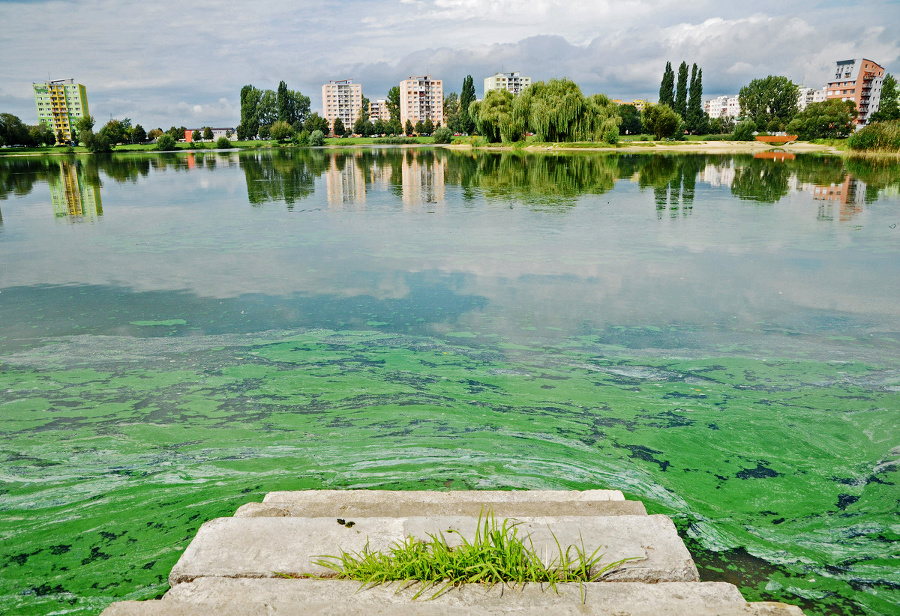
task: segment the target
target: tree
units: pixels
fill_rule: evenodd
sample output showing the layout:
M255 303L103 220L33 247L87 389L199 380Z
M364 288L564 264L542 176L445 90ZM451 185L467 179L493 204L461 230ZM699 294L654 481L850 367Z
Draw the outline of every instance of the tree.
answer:
M641 115L639 110L633 104L623 104L618 107L617 111L621 120L619 127L619 131L621 135L633 135L642 133Z
M399 86L394 86L388 92L386 100L386 105L389 111L391 120L395 120L400 121L400 93Z
M304 122L309 114L310 104L310 99L298 91L289 90L285 82L281 80L275 95L276 121L285 121L292 125L295 130L301 130Z
M286 84L282 79L279 83L276 93L277 120L290 123L291 109L291 101L288 93L288 89Z
M198 129L196 129L192 131L191 138L192 142L200 142L202 139L202 132Z
M77 130L80 134L93 129L95 122L94 116L89 115L85 115L80 118L75 122L75 126Z
M425 120L423 128L423 132L427 135L431 135L434 131L434 123L430 117Z
M451 143L453 135L452 130L446 127L442 127L435 130L434 135L434 143L439 144L447 144Z
M450 129L453 133L459 132L460 112L460 104L459 97L456 92L451 92L444 98L443 105L443 116L445 119L446 127Z
M232 147L230 140L227 137L223 136L216 141L216 149L228 149Z
M698 134L707 132L708 126L708 119L703 108L702 97L702 69L698 69L697 65L693 63L691 77L689 97L688 101L685 121L688 129L694 134Z
M686 62L682 61L679 67L674 106L671 108L684 119L687 114L687 108L688 68Z
M323 131L317 129L312 132L309 137L309 146L320 146L324 145L324 135Z
M170 135L166 133L158 137L156 149L159 151L163 151L174 150L176 142Z
M392 119L389 123L388 132L393 135L401 135L403 132L403 126L398 118L396 119Z
M657 140L669 137L675 134L681 124L682 120L680 116L671 108L668 105L662 104L656 105L647 105L642 113L642 123L645 129L653 134Z
M280 142L286 141L294 136L295 132L292 125L285 120L277 120L272 126L270 130L270 136Z
M514 142L522 139L524 128L524 120L516 121L513 115L514 94L504 89L492 89L487 92L483 100L470 106L472 116L475 121L478 133L483 136L490 142Z
M278 119L277 96L275 92L267 89L261 93L258 105L258 115L260 128L261 126L271 127Z
M132 143L142 143L146 141L148 137L147 133L143 127L139 124L136 124L132 130L131 135L131 139Z
M794 84L786 77L769 75L765 78L752 80L749 85L742 87L739 93L739 101L742 114L748 117L758 126L771 126L774 120L776 125L780 126L788 124L797 112L798 86Z
M28 145L31 138L28 128L17 116L7 113L2 113L0 116L0 143L8 145Z
M156 129L151 129L147 135L150 139L157 139L162 135L164 134L164 130L163 132L161 128L154 128Z
M353 127L353 133L363 136L371 135L372 129L372 125L369 119L369 99L363 96L361 101L362 103L359 113Z
M377 118L372 125L372 134L381 135L387 133L388 131L385 121L381 118Z
M595 95L585 98L576 84L568 79L552 79L547 82L537 82L527 88L514 100L512 116L515 131L520 124L523 129L533 133L539 141L555 142L572 141L606 141L617 138L619 120L616 105L603 95Z
M411 136L414 132L414 128L412 123L410 119L407 119L407 120L405 124L405 133L407 136Z
M661 83L659 93L659 105L668 105L671 109L674 105L675 97L674 91L675 87L675 76L671 66L671 62L667 62Z
M214 134L211 128L212 127L207 126L203 128L202 138L205 140L209 140L213 139Z
M329 132L329 125L327 120L319 115L316 111L306 119L304 126L304 130L310 131L310 135L317 130L321 131L323 134Z
M748 119L737 124L734 130L733 138L737 141L753 141L754 137L753 133L757 130L757 126L753 121Z
M257 135L259 128L259 124L258 105L262 92L251 85L246 85L241 90L240 98L241 110L241 121L238 127L238 139L252 139Z
M897 81L894 76L890 74L886 74L883 81L879 106L879 110L872 114L869 119L870 122L880 122L900 119L900 104L898 104L898 86Z
M340 136L344 134L345 128L343 122L340 118L334 118L332 130L335 137Z
M46 124L40 123L36 125L28 127L29 138L31 142L29 145L38 146L49 146L54 145L56 141L56 137L50 128Z
M470 106L476 99L474 84L473 79L471 75L467 75L464 81L459 99L460 111L460 124L461 132L471 134L475 129L475 122L470 113Z
M422 120L418 120L414 126L414 130L417 135L422 135L425 131L424 122L423 124Z
M828 138L845 138L853 132L853 121L858 115L853 101L845 101L838 99L832 99L821 102L811 103L802 111L797 114L787 127L787 131L792 134L797 134L801 140L808 140Z

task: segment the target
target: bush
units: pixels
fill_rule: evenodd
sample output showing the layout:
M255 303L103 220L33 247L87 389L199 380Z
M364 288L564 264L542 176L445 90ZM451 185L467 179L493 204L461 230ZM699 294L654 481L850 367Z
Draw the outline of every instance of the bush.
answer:
M320 130L315 130L310 134L309 139L309 146L320 146L324 145L324 133Z
M157 140L156 150L161 151L174 150L176 144L175 140L172 136L167 134L162 134Z
M310 143L310 132L304 129L296 134L294 138L296 144L302 146L308 146Z
M223 136L216 141L216 147L219 149L227 149L233 147L230 141L227 137Z
M610 144L616 144L619 137L619 133L618 128L609 128L604 135L604 141Z
M850 136L848 143L849 147L854 150L867 150L900 151L900 119L886 122L877 122L867 126Z
M452 138L453 134L449 128L445 127L442 127L437 129L434 133L434 143L439 144L447 144L451 143Z
M755 123L751 120L746 120L739 123L735 128L733 139L737 141L753 141L755 137L753 134L756 129Z

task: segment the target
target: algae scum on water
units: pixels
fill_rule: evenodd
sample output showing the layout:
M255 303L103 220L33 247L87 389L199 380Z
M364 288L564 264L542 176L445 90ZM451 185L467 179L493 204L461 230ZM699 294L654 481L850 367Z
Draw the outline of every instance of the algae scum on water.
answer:
M2 204L0 259L13 265L0 280L0 611L25 614L97 613L117 598L152 598L165 592L167 574L202 523L278 489L617 489L674 518L705 579L734 581L748 600L778 600L801 605L808 614L893 614L900 604L900 488L900 336L897 278L900 202L884 169L857 169L856 202L817 202L803 184L845 182L850 170L834 159L799 160L783 168L770 161L704 157L538 157L378 151L365 154L287 154L181 158L80 163L95 196L103 190L103 211L89 221L53 202L53 164L1 162L18 187ZM752 193L748 177L769 183Z

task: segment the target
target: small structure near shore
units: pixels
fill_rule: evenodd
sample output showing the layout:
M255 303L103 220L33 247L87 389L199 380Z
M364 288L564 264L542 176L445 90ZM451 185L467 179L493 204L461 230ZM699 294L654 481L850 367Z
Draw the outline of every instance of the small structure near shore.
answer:
M798 140L798 135L756 135L755 138L758 141L769 144L782 144L792 142Z
M701 582L694 562L667 515L648 515L641 502L625 500L621 492L613 490L408 492L351 490L333 491L276 492L268 494L262 503L245 504L231 517L205 522L170 574L170 589L160 601L122 601L107 607L102 616L199 615L248 616L252 614L308 615L331 614L582 614L632 616L802 616L801 609L778 602L746 603L736 586L721 582ZM403 582L360 589L360 582L315 578L333 573L315 562L324 555L367 550L384 552L409 536L425 539L430 534L453 532L452 536L471 540L481 515L490 509L497 518L516 519L520 535L526 532L537 551L551 561L565 545L583 546L590 552L601 546L602 564L632 558L597 582L556 584L556 592L547 585L516 586L465 584L447 590L433 599L413 598L422 585Z

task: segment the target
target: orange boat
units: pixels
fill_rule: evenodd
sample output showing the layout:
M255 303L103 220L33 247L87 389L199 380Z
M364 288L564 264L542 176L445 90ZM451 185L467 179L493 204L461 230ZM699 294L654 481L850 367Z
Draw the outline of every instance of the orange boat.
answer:
M756 135L756 140L766 143L786 143L792 141L796 141L799 137L796 135L772 136L768 136Z

